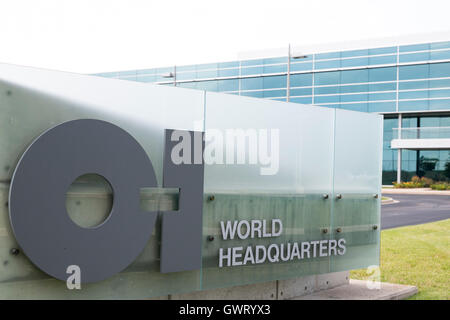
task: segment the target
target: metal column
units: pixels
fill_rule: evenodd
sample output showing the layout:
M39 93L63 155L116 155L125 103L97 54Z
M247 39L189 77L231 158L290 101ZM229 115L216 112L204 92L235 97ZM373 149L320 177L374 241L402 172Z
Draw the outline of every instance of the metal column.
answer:
M288 54L287 71L287 78L286 95L286 101L289 102L290 98L290 69L291 51L291 47L289 43L288 48Z
M402 163L402 149L399 148L397 151L398 155L397 156L397 183L401 183L401 179ZM402 123L402 114L399 113L398 118L398 139L401 139Z

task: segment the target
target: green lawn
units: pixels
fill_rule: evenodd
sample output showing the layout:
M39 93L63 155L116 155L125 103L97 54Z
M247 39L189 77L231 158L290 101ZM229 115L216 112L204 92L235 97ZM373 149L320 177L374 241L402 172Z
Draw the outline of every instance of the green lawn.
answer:
M418 286L418 293L409 299L450 299L450 219L446 220L414 226L404 227L381 231L381 281L386 282L413 285ZM350 276L354 279L367 280L366 269L351 271Z

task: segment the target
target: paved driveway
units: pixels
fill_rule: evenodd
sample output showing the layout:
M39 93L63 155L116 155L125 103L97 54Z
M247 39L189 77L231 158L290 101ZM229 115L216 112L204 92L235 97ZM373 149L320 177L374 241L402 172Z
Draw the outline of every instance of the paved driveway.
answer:
M447 219L450 218L450 196L438 195L384 194L382 196L387 196L399 201L399 203L385 204L381 206L381 229L387 229L402 226L421 224L434 221Z

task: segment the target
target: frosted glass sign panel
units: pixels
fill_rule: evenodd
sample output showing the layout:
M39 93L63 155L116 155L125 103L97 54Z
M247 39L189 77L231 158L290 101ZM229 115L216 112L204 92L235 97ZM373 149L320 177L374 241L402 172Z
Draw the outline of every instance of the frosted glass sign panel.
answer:
M207 158L209 147L219 140L226 140L221 151L224 155L224 164L211 163L205 166L205 189L206 199L203 218L205 238L214 237L214 241L205 242L203 248L203 287L210 288L309 275L316 272L323 273L329 272L329 255L309 255L305 250L297 256L294 247L308 241L327 241L330 234L323 231L330 228L333 158L334 110L277 102L217 94L207 93L205 124L207 142L205 152ZM245 241L238 237L224 239L222 227L225 223L241 223L245 233L246 221L265 225L272 236L260 237L256 231L252 238L252 230ZM233 150L239 157L238 138L246 142L246 148L241 150L248 162L237 164L237 158L227 158L229 150ZM243 258L247 253L249 260L237 259L234 266L232 258L226 259L220 254L240 247ZM280 235L274 236L272 226L273 219L279 219L283 229ZM256 161L248 163L255 149L263 153L255 157ZM280 250L279 257L272 257ZM217 263L224 263L219 269ZM260 257L267 254L266 260ZM225 163L227 159L234 162ZM241 130L241 137L237 129Z
M335 145L335 155L334 186L335 192L346 193L379 193L381 189L380 175L382 154L381 155L382 141L382 115L377 115L337 109L336 114Z
M208 161L205 171L205 191L222 191L290 193L322 193L331 192L332 186L334 110L309 106L298 106L297 104L248 98L216 93L206 93L206 106L205 115L206 141L205 157Z
M319 194L304 194L222 193L214 193L214 200L209 200L212 194L207 196L204 207L203 222L204 237L203 250L202 285L204 289L210 289L273 280L285 279L330 272L330 256L312 252L311 241L328 243L331 236L323 231L330 229L330 203ZM233 230L235 225L237 229L233 238L227 230Z
M332 256L331 271L336 271L367 267L379 264L380 209L381 193L382 135L382 116L360 113L355 113L344 110L336 110L334 180L334 188L335 198L333 204L332 225L333 235L336 240L345 239L346 243L346 254L341 256ZM373 119L378 117L378 121Z
M0 298L142 298L299 277L365 267L379 262L379 239L382 119L377 115L202 91L66 73L0 64L0 227L3 231L0 237L0 278ZM82 290L68 290L60 271L58 281L25 248L23 239L45 251L44 241L27 238L31 234L18 229L31 213L34 219L55 223L63 214L74 223L59 223L57 231L71 229L73 235L94 222L105 221L89 231L94 233L107 226L118 207L117 203L125 204L125 215L134 207L138 213L156 212L148 237L142 236L143 250L127 267L100 279L102 272L92 264L100 280L82 283ZM53 210L17 210L17 203L26 203L32 192L17 195L18 175L25 191L37 171L45 175L31 182L60 180L74 163L89 163L98 146L107 152L116 152L114 157L97 157L95 168L99 171L118 163L109 173L112 180L99 185L98 172L84 172L67 187L65 198L41 188L33 200ZM138 155L150 161L156 176L156 186L115 187L116 180L131 164L126 161L113 161L132 152L125 144L119 144L120 135L104 135L96 141L94 122L106 122L129 135L144 150ZM37 143L44 143L44 137L73 120L89 123L89 138L80 139L91 146L91 153L79 146L70 158L76 144L79 131L53 139L35 163L25 169L21 166ZM130 232L123 239L137 239L137 229L148 230L139 223L130 231L127 215L120 226L107 235L116 238L116 233ZM115 258L126 245L121 245L115 250L103 232L101 239ZM67 150L64 156L53 156L53 166L45 165L55 150ZM58 237L80 244L67 232L59 232ZM81 260L91 262L94 256L80 254ZM178 249L188 242L190 255ZM163 260L177 263L164 268ZM53 203L63 204L62 209L53 209ZM192 223L177 223L181 217ZM83 251L95 254L86 245ZM123 201L125 189L130 198ZM62 261L62 254L52 261ZM190 182L195 180L197 184L192 188ZM46 260L51 266L52 258Z

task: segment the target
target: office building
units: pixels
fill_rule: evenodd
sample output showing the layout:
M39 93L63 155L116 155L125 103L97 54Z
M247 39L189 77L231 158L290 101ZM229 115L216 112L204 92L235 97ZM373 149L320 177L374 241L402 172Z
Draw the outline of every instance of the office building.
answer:
M435 180L450 180L450 43L440 36L434 36L375 41L361 43L302 49L292 48L259 54L255 57L241 58L235 61L104 73L96 75L134 81L147 82L268 99L315 105L319 107L338 108L366 112L376 112L384 115L383 172L383 184L388 185L395 181L405 181L416 175L429 177Z

